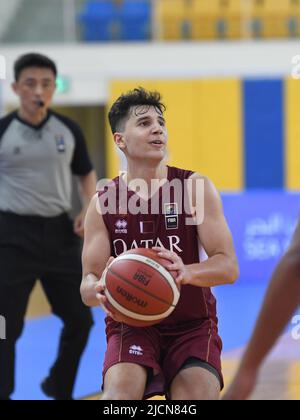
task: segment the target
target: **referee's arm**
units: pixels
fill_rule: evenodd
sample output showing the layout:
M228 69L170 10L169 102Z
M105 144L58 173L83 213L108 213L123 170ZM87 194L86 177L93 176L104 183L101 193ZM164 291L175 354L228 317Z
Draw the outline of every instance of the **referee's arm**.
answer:
M79 183L79 191L83 208L79 215L75 218L74 223L74 231L78 236L83 237L84 233L84 221L89 204L95 193L96 189L97 178L96 171L92 169L87 175L79 177L78 181Z
M79 189L79 193L82 204L82 210L75 219L74 224L74 232L79 236L83 238L84 234L84 221L89 204L96 192L97 175L93 168L89 155L84 135L80 127L73 122L68 121L69 126L73 133L75 141L75 148L72 163L71 165L72 173L78 177Z

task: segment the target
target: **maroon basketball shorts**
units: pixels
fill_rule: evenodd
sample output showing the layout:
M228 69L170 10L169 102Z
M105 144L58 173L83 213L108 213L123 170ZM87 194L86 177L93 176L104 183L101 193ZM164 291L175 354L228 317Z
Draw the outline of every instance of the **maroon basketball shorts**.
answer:
M144 328L136 328L115 322L109 319L107 322L106 335L107 333L107 350L105 356L103 372L103 378L110 367L120 363L134 363L148 368L148 380L144 398L149 398L154 395L163 395L167 394L172 382L175 377L184 366L187 361L198 359L202 362L201 366L205 367L217 376L220 382L221 388L223 388L223 379L221 367L221 360L222 342L218 334L218 330L216 324L211 320L200 320L173 326L155 326Z

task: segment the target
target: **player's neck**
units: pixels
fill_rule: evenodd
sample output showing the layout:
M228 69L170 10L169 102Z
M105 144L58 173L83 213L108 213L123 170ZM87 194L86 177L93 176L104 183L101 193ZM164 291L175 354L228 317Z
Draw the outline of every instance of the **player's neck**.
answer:
M128 163L126 178L127 183L131 182L132 180L141 179L145 180L150 187L151 185L151 181L155 179L160 180L167 179L168 175L168 169L165 163L161 163L157 166L142 165L136 166Z
M24 121L32 125L38 125L43 122L47 115L47 110L42 109L37 112L36 112L33 114L27 111L23 108L20 108L18 112L19 117Z

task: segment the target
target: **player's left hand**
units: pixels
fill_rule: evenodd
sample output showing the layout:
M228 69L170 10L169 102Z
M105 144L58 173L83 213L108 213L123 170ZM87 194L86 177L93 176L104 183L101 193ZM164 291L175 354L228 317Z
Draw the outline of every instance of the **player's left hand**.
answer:
M242 367L241 366L239 370L228 389L225 392L221 400L237 401L241 401L249 399L254 389L257 382L259 371L255 368L251 369L251 368L247 369Z
M178 285L180 285L189 284L190 280L190 273L188 267L183 262L183 261L180 256L179 256L175 253L168 250L164 248L158 247L153 247L152 249L159 254L158 255L158 256L164 259L168 260L172 263L170 264L167 260L166 263L165 264L161 264L169 271L177 271L178 275L175 280Z

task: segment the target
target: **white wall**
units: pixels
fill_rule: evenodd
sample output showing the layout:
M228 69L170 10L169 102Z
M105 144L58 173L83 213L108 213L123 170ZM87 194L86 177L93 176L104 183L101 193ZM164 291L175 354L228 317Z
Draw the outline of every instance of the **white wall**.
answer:
M0 44L0 54L6 58L7 70L7 80L3 82L3 95L5 104L16 105L16 99L9 88L12 80L12 69L14 60L21 54L31 51L41 52L47 54L57 62L61 74L71 77L71 90L68 94L56 96L55 101L58 104L102 104L106 102L108 91L108 84L111 79L134 78L190 78L213 77L288 77L291 73L293 56L300 54L300 41L264 42L242 42L224 43L175 43L145 44L67 45L32 45L9 47Z
M0 41L5 33L10 23L21 4L23 0L7 0L3 1L4 0L0 1Z

